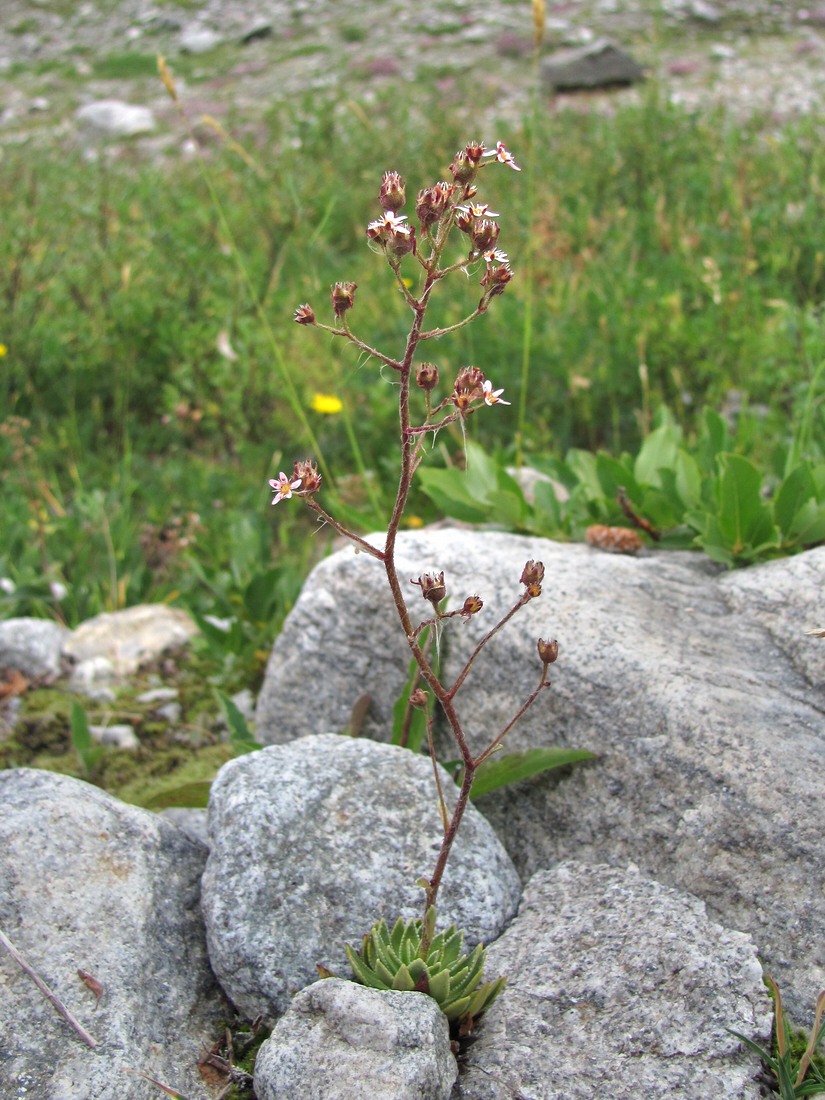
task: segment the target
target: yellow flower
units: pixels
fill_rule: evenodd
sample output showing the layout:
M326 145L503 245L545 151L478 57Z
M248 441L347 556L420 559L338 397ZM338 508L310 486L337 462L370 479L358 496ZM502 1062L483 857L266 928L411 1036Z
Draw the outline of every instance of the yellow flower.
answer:
M416 529L422 528L424 525L424 520L418 515L413 514L406 517L406 524L409 528Z
M313 411L327 415L333 415L341 412L343 408L343 404L337 396L320 393L315 393L311 402L311 407Z
M6 345L0 343L0 358L4 358L8 352Z

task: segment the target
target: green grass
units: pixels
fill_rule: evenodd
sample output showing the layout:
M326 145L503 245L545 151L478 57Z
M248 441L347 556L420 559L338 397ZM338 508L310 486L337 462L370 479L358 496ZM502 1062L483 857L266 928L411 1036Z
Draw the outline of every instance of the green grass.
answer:
M71 624L102 609L154 598L177 599L197 612L239 616L247 656L267 643L294 598L301 573L324 551L325 540L297 509L269 509L266 479L309 451L287 396L277 358L286 364L324 458L352 506L365 504L343 418L310 411L316 391L341 397L385 506L395 484L395 393L377 367L291 323L293 308L306 300L328 319L328 287L339 278L359 285L352 326L374 346L397 352L408 321L403 301L363 238L384 168L406 175L409 195L438 177L467 137L504 138L517 155L530 143L525 127L470 134L423 89L413 107L390 89L378 104L312 97L271 109L251 167L214 140L206 148L215 190L227 218L222 224L193 163L148 165L132 147L110 162L87 163L73 150L7 149L0 164L2 345L0 404L7 418L0 440L6 537L0 550L0 573L19 585L0 613L62 614ZM810 119L778 129L688 113L663 101L653 89L640 107L619 107L612 118L562 111L540 116L534 138L534 215L528 216L526 173L484 173L517 278L484 318L432 348L445 377L470 362L487 372L514 405L472 425L472 436L507 458L514 446L526 296L533 295L525 455L562 455L570 448L634 450L658 407L667 404L690 439L703 404L720 408L734 389L742 411L734 427L735 448L766 468L790 439L825 351L820 302L825 298L823 120ZM458 281L432 310L435 324L454 321L478 301L477 281ZM250 610L270 569L287 566L263 612ZM811 448L823 434L823 401L817 392L809 409ZM226 332L239 359L230 362L216 348L219 333ZM533 251L533 285L518 277L528 245ZM278 345L275 356L252 298L258 299ZM66 583L70 593L56 606L47 581ZM461 439L442 434L438 446L455 453ZM250 281L240 276L231 247L243 255ZM142 65L136 54L100 64ZM435 516L422 496L422 518Z

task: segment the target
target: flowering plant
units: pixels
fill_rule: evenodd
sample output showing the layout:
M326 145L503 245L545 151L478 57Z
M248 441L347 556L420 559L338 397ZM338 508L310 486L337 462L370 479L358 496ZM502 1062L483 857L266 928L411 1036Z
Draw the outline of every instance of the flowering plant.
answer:
M350 327L357 286L351 281L336 282L331 288L332 324L321 323L309 303L298 306L293 319L300 325L314 327L346 341L397 375L401 473L383 548L375 546L337 520L318 500L322 479L315 462L296 461L291 474L282 471L270 482L274 504L297 497L323 521L382 564L404 635L420 675L408 703L426 712L427 733L444 827L439 853L432 874L420 880L425 892L424 918L404 931L376 927L365 941L362 963L350 952L356 974L389 988L417 988L436 996L436 986L444 985L445 964L434 962L441 941L434 940L435 906L446 865L479 769L499 748L508 732L550 684L546 674L559 653L557 641L538 639L536 651L540 668L537 685L512 719L477 755L470 748L455 701L482 649L519 610L541 594L545 566L539 561L527 561L520 576L521 591L509 611L483 636L453 683L444 683L424 641L430 627L436 635L448 620L458 617L466 621L482 611L484 601L476 594L467 595L456 610L445 610L447 587L443 571L424 573L410 583L429 607L422 618L413 612L395 561L397 535L428 437L455 423L464 434L466 422L475 412L507 402L491 380L475 365L461 368L445 396L436 398L441 373L435 363L418 360L420 345L459 330L483 315L514 278L507 254L498 247L499 215L477 199L477 181L482 170L500 163L520 172L513 156L500 141L488 151L482 143L470 142L450 164L451 181L440 181L419 191L415 203L416 226L401 212L406 203L406 183L396 171L385 172L379 191L380 215L366 226L366 236L374 251L382 254L413 317L402 354L397 358L373 347ZM475 308L457 323L428 329L424 322L433 294L450 275L480 276L480 297ZM463 765L460 791L451 812L447 809L435 764L429 699L434 697L450 729ZM463 986L457 1003L455 983L450 1004L465 1004L478 1014L500 990L501 983L477 996ZM410 968L400 945L415 944L414 953L426 966ZM419 284L401 274L402 267L418 272ZM472 968L480 981L481 962L475 957ZM450 249L457 238L461 242L457 257Z

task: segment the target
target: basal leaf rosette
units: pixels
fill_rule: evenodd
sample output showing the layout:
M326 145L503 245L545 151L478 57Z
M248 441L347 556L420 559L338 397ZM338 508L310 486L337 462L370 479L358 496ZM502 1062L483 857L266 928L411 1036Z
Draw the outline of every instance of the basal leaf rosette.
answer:
M360 954L347 944L345 949L356 980L372 989L423 992L433 998L452 1024L469 1027L492 1003L504 987L507 978L501 977L491 982L482 982L486 948L480 943L468 954L462 954L464 934L453 925L433 936L437 911L431 906L426 915L430 944L422 958L422 940L425 929L425 922L417 918L406 923L400 916L391 930L383 919L379 920L364 938Z

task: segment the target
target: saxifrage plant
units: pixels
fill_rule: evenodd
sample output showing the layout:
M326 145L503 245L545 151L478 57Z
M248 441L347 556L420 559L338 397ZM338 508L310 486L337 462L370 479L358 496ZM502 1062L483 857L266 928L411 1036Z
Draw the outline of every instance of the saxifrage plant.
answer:
M462 935L455 928L435 934L436 901L449 856L479 773L501 746L509 731L550 685L548 672L560 649L556 640L539 638L536 645L539 673L535 688L504 727L492 736L482 752L473 752L462 723L457 699L480 652L521 609L541 595L545 569L541 561L526 561L519 580L522 589L505 615L483 635L456 678L449 683L437 665L439 633L455 619L467 621L482 612L484 600L469 592L447 611L448 583L442 570L427 572L408 582L400 575L396 561L397 537L427 440L452 424L465 433L468 420L476 413L505 403L501 390L474 365L463 366L439 398L440 374L437 364L422 359L420 351L434 340L457 332L484 315L514 276L507 254L499 248L499 215L478 198L478 176L493 164L521 170L501 141L492 149L472 141L452 160L450 181L440 181L419 190L415 204L416 228L402 212L406 202L406 183L396 171L385 172L378 196L382 213L365 228L372 249L383 256L413 319L399 356L376 349L350 326L358 288L354 281L338 281L331 287L332 324L322 323L309 303L298 306L294 321L350 343L397 384L400 466L396 495L382 548L358 534L319 503L322 476L313 460L296 460L290 474L282 470L270 483L276 504L299 497L316 516L381 565L418 675L411 682L408 706L422 711L444 825L440 848L432 873L418 880L426 896L421 920L396 923L391 933L380 920L365 938L360 955L350 948L349 955L356 978L381 988L416 989L433 995L454 1023L468 1027L502 989L503 981L481 985L484 948L462 956ZM478 279L479 296L475 305L456 323L428 328L424 323L432 300L448 278ZM433 741L433 700L447 723L460 758L461 778L457 797L450 810L440 783ZM427 609L422 618L409 602L416 588ZM543 759L533 763L532 771L558 764Z

